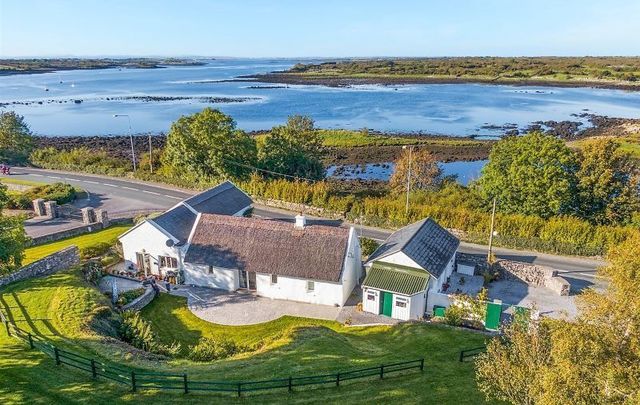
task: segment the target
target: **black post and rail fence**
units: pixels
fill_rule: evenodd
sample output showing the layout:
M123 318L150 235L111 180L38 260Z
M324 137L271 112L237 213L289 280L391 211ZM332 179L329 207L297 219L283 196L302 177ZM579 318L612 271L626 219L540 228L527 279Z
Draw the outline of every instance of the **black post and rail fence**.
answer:
M472 358L482 353L486 352L486 346L480 346L482 347L471 348L473 349L468 349L460 351L459 358L459 362L464 362L467 358Z
M348 381L369 378L377 378L382 379L386 376L405 371L414 370L424 371L424 358L406 361L384 364L371 367L318 375L301 376L267 380L245 381L203 381L192 379L185 373L165 373L126 369L112 364L106 364L94 359L64 350L37 336L23 330L7 319L0 310L0 319L4 324L8 335L18 338L28 344L31 349L37 349L53 358L58 366L64 365L87 372L94 379L102 378L123 384L128 385L133 392L146 389L161 390L170 390L186 394L199 391L230 393L241 396L245 393L278 389L285 389L290 393L297 387L310 386L333 385L337 387Z

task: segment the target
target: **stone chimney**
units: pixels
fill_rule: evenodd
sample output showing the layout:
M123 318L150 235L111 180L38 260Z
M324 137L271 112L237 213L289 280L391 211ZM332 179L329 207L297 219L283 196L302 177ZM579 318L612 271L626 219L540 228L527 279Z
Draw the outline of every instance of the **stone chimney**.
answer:
M300 215L296 215L295 220L295 228L298 229L304 229L306 225L306 217L302 214L298 214Z

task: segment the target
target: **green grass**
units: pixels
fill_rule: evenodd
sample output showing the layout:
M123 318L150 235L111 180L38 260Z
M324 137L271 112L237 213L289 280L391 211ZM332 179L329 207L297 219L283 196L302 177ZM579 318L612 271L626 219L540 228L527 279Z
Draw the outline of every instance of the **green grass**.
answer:
M487 338L481 334L429 324L406 324L394 327L347 328L333 322L288 317L261 325L234 327L210 324L198 319L187 310L183 299L163 296L143 313L163 340L180 339L186 344L196 341L199 336L222 336L239 341L270 340L267 346L258 351L215 362L198 364L186 360L156 361L134 351L119 343L106 341L95 332L97 328L105 333L114 330L100 313L109 312L107 300L94 288L83 282L77 270L17 283L0 290L0 306L6 312L10 310L14 321L22 328L51 340L58 346L93 356L103 361L158 371L188 372L193 378L212 380L249 380L313 374L363 367L392 361L425 357L425 373L412 372L383 380L374 379L350 383L343 386L296 390L293 394L277 391L249 395L251 400L263 403L299 403L328 402L355 403L372 402L477 404L482 402L482 395L475 389L473 363L459 363L456 358L459 350L480 345ZM123 403L149 401L160 403L225 403L246 402L229 395L207 395L149 391L133 394L124 386L110 384L102 380L93 382L88 374L64 366L56 367L52 359L37 351L30 351L25 344L6 336L4 329L0 333L0 404L23 403Z
M422 137L400 136L377 134L372 134L362 130L330 129L316 129L321 138L324 147L339 147L343 148L356 147L379 146L394 146L424 144L447 146L471 146L482 145L485 141L462 138L459 139L447 137ZM262 134L255 137L259 142L268 135Z
M31 263L53 253L72 245L77 245L80 249L95 245L102 242L115 243L117 236L123 233L131 227L130 225L114 225L106 229L69 238L28 248L25 251L25 257L22 265Z
M34 187L47 185L47 183L33 181L11 178L3 177L1 178L0 179L0 183L9 184L13 184L27 186Z

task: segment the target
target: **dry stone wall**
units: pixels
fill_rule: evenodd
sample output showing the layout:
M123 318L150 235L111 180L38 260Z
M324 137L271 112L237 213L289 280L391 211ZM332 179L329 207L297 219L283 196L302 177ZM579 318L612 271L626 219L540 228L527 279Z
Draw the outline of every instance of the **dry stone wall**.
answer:
M0 287L16 282L37 277L44 277L72 267L80 262L79 249L75 246L71 246L43 258L22 268L15 272L0 278Z

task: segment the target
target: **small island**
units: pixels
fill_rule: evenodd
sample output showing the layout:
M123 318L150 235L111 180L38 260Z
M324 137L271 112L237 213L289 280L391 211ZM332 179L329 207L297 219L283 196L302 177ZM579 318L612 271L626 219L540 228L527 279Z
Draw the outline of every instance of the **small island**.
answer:
M245 77L263 82L290 84L313 84L340 87L362 84L374 84L391 85L414 84L477 83L537 86L580 87L591 87L633 90L640 90L640 57L443 57L437 58L354 59L329 61L321 63L297 64L288 70Z
M0 75L43 73L64 70L82 70L116 68L127 68L150 69L161 68L165 66L196 66L203 65L204 62L190 59L170 58L97 58L93 59L77 58L39 58L37 59L0 59Z

